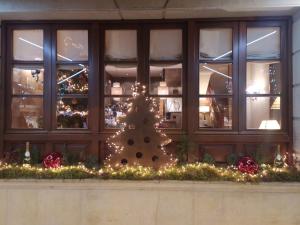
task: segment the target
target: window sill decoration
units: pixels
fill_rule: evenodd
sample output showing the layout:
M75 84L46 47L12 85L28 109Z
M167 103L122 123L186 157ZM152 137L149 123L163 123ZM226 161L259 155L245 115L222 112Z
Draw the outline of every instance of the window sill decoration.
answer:
M0 179L108 179L131 180L181 180L204 181L222 181L245 182L250 182L254 183L263 182L300 182L300 171L298 171L292 167L288 167L278 168L274 166L263 164L260 167L258 173L254 174L240 172L237 167L233 166L225 167L218 167L205 163L197 163L178 166L165 167L158 170L149 167L135 166L125 166L120 168L104 167L100 169L89 169L80 164L75 166L63 166L56 168L48 169L38 166L31 166L27 164L20 165L4 164L0 164Z

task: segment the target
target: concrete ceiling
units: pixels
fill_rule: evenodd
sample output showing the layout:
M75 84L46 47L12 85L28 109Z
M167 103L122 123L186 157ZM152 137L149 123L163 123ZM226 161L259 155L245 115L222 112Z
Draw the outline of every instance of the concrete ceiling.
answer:
M0 0L0 19L3 20L7 19L12 20L53 19L97 19L104 20L139 19L159 19L182 18L198 18L221 17L254 16L267 16L292 15L300 9L300 0L71 0Z

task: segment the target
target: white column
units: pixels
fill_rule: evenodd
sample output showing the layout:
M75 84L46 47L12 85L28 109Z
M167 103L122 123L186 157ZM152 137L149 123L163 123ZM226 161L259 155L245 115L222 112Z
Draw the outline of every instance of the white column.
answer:
M300 168L300 99L299 101L300 95L300 11L294 15L293 22L293 113L294 145L294 149L298 159L298 165Z

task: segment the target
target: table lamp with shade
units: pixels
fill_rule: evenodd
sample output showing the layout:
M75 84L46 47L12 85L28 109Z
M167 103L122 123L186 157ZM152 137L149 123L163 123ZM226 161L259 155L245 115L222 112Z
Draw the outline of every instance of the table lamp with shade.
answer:
M260 123L259 129L275 130L276 130L280 129L280 125L277 120L262 120L261 125Z
M280 97L276 97L276 98L271 107L272 111L273 110L275 109L278 110L280 109Z
M111 95L122 95L122 88L119 82L115 82L112 84L111 91ZM118 101L120 101L120 98L113 98L113 100Z

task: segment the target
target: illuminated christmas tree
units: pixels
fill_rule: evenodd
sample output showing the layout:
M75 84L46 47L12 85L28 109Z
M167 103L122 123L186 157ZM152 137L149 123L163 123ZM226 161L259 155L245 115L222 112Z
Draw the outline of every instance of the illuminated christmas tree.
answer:
M157 112L157 106L155 101L151 98L145 96L145 87L138 84L136 84L133 91L133 100L129 105L129 109L127 115L122 122L124 127L106 141L112 153L105 159L105 164L112 167L116 167L128 165L129 166L138 165L156 168L173 165L177 160L165 151L165 146L172 141L166 134L161 131L158 127L161 121L159 114Z

